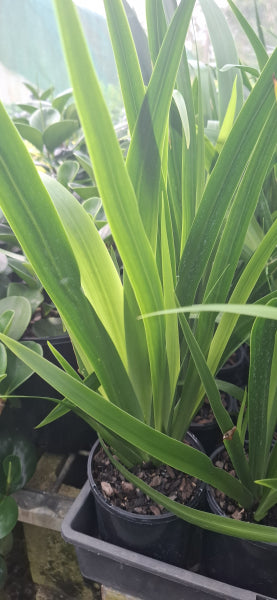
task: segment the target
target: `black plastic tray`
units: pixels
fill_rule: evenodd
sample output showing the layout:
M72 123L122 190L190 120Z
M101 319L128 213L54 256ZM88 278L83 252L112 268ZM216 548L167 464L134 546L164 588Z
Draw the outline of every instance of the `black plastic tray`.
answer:
M75 547L81 572L85 580L101 583L123 593L129 594L145 600L199 600L271 600L269 597L228 585L194 573L145 556L98 539L96 522L94 501L90 491L89 483L87 482L72 505L62 524L62 535L64 539Z

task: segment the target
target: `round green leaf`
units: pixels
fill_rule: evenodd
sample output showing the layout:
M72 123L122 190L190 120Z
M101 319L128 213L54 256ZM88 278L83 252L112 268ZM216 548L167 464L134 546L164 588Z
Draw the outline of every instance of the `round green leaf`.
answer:
M59 317L48 317L38 321L33 325L32 329L34 333L37 337L55 337L64 334L64 330L62 322Z
M4 333L8 333L10 327L14 316L14 311L12 310L7 310L1 314L0 315L0 331Z
M98 188L95 186L84 186L86 185L81 186L77 183L71 183L69 187L74 192L83 200L86 200L92 198L96 196L99 196Z
M66 187L68 186L69 182L72 182L75 178L78 172L79 168L79 163L76 161L68 160L63 163L60 166L57 173L57 179L60 183Z
M8 311L14 311L14 315L10 326L8 332L9 337L16 339L20 339L24 333L30 321L32 312L30 302L25 298L18 296L10 296L0 300L0 315Z
M19 359L11 352L7 350L6 378L2 381L0 381L0 397L6 395L11 394L23 383L32 375L33 371L24 363ZM30 348L37 353L42 356L43 352L42 347L38 343L30 341L31 342L22 342L22 344Z
M101 199L97 197L93 197L88 199L83 202L83 206L88 213L95 219L101 208L102 204L102 203Z
M26 282L29 287L33 288L37 288L41 289L41 285L30 263L24 263L16 259L8 257L9 265L12 269L18 276L21 279Z
M44 130L43 137L44 142L48 150L52 152L70 137L76 132L79 127L78 121L73 120L65 120L51 124Z
M8 535L3 538L0 539L0 555L3 556L7 556L12 549L13 545L13 535L11 531Z
M17 433L6 433L2 432L0 436L0 481L2 494L6 479L3 463L7 457L14 455L19 459L21 467L21 473L16 482L12 482L10 487L9 494L23 487L32 476L35 470L37 459L35 447L23 436ZM1 504L0 506L0 514L1 512Z
M31 116L30 119L30 125L38 130L42 133L51 125L60 121L60 112L52 108L45 108L47 107L36 110Z
M6 496L0 495L0 539L6 537L13 529L17 521L18 517L18 508L16 503L14 499L10 496Z
M2 376L5 372L6 374L7 364L7 352L5 347L1 342L0 345L0 373Z
M32 313L33 314L37 308L41 305L44 299L43 295L40 290L41 289L32 288L21 283L15 283L13 282L9 284L7 291L7 297L14 296L19 296L27 298L31 305Z
M78 112L77 112L75 102L71 103L65 108L64 113L63 115L64 119L71 119L78 120Z
M42 151L43 147L43 141L41 132L38 129L27 124L21 123L15 123L16 126L22 138L28 141L40 151Z

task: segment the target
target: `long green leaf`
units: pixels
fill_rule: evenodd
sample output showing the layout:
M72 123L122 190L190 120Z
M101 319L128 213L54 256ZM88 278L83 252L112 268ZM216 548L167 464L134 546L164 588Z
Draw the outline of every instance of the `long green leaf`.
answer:
M206 312L213 312L217 313L224 312L232 314L239 314L249 316L260 317L277 320L277 311L274 307L258 305L259 304L236 304L232 303L228 304L222 304L216 303L214 304L205 304L197 305L197 304L189 306L170 309L164 309L160 311L141 315L139 318L144 319L151 317L156 317L160 315L166 315L180 313L190 313L193 318L197 317L197 313Z
M275 135L271 133L277 123L277 114L276 107L273 108L258 139L253 153L238 187L237 192L219 243L205 291L204 302L221 302L225 301L229 293L231 285L241 254L245 237L258 200L260 191L277 144L277 126ZM207 346L210 342L210 337L213 332L213 320L200 317L199 329L200 343ZM252 282L249 277L248 284L243 287L244 295L241 299L237 296L236 302L245 302L250 295L260 275L260 271L252 269ZM223 336L221 344L221 351L223 352L228 336ZM236 226L240 220L240 227ZM261 264L261 271L265 265Z
M274 94L272 88L272 73L277 69L277 49L268 62L260 78L241 111L216 163L208 182L197 214L182 256L177 293L180 304L186 305L192 302L215 243L223 221L225 213L239 182L260 134L260 123L265 123L274 104ZM185 283L189 278L190 286Z
M125 366L127 361L124 334L123 311L123 288L113 262L92 220L77 200L55 180L46 175L42 175L42 179L58 212L69 239L78 264L81 278L81 284L86 296L96 311L103 324L114 342ZM102 268L98 269L100 264Z
M62 0L55 0L55 4L61 31L64 48L81 122L83 126L89 152L92 159L95 176L108 220L114 237L141 310L146 306L159 307L163 302L161 285L153 254L142 223L134 190L123 159L108 111L104 101L84 38L75 7L71 1L65 4ZM162 393L166 383L161 380L160 373L167 373L166 364L163 322L157 321L154 327L146 327L152 377L153 393L156 400ZM162 426L157 413L157 428ZM90 108L94 105L93 114ZM82 63L83 69L78 68Z
M245 455L243 445L236 431L231 441L225 441L223 434L233 428L233 422L228 412L223 405L221 399L216 383L209 369L199 346L191 331L186 319L183 317L181 320L181 325L192 356L200 376L215 417L223 435L223 439L229 455L237 475L247 488L253 492L254 488L250 473L249 467ZM179 427L180 420L182 422L182 415L178 412L177 424L175 424L175 428Z
M132 134L139 111L144 97L145 89L138 58L131 33L121 1L117 0L104 0L104 5L115 58L126 112L129 128Z
M0 333L0 340L12 351L65 397L75 406L134 446L160 461L170 465L179 470L192 474L202 480L222 489L229 495L234 497L243 504L249 502L249 492L240 482L223 470L216 468L205 454L171 438L148 426L113 404L66 373L31 350Z
M159 198L161 171L161 161L170 105L173 91L187 31L189 24L195 0L190 0L186 2L182 0L170 24L158 55L131 141L127 159L127 166L136 194L146 233L154 250L157 240L157 231L159 208Z
M86 298L81 288L79 269L64 229L53 204L43 184L22 140L2 107L0 105L1 136L0 145L0 203L26 255L32 264L42 284L57 307L64 322L82 355L87 371L95 370L110 400L117 403L121 401L139 416L140 410L132 386L115 347L102 324ZM108 365L106 358L108 353L110 360Z
M268 411L268 404L271 373L272 368L276 369L276 365L272 365L272 360L277 329L277 323L268 319L256 319L251 331L250 346L250 364L248 386L249 433L249 464L253 480L265 478L266 474L268 455L270 448L267 439ZM277 306L277 301L273 300L270 304L273 308Z
M254 30L250 25L248 21L239 10L232 0L227 0L232 10L240 24L245 33L255 52L260 69L263 69L268 59L268 55L267 54L264 46L256 34Z
M239 62L234 41L229 27L222 12L213 0L200 0L200 4L205 16L215 55L218 72L217 71L219 98L219 116L220 124L222 124L231 96L236 72L238 77L237 86L237 97L238 101L237 108L238 113L242 105L243 94L242 93L242 79L239 71L225 72L221 72L221 67L228 63L236 64Z
M250 290L253 289L253 280L256 281L263 268L265 268L267 262L276 246L277 226L276 220L269 230L246 266L229 300L231 304L248 300ZM239 318L237 314L232 316L225 314L222 318L217 328L210 347L208 362L212 370L217 369L222 353L222 331L225 337L229 338L229 334L233 331ZM262 313L250 315L253 316L267 316ZM242 312L241 314L247 314Z

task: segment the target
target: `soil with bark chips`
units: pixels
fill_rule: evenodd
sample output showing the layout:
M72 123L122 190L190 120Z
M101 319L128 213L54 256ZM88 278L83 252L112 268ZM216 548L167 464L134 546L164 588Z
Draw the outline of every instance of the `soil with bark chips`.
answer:
M193 424L197 425L201 425L210 424L216 422L211 406L207 397L205 397L204 401L201 407L198 412L195 416L193 420ZM221 400L224 407L229 409L231 406L230 398L225 393L221 392Z
M210 490L221 510L229 517L238 520L250 522L254 522L254 511L248 511L240 506L232 499L231 499L219 490L210 487ZM225 470L232 476L236 477L236 473L232 466L230 459L226 450L224 449L214 462L216 466ZM264 525L277 527L277 504L268 512L267 516L259 523Z
M158 505L130 482L127 481L124 477L112 464L102 448L101 448L94 458L94 468L93 477L99 491L101 492L108 503L129 512L145 515L158 515L168 512L163 506ZM183 504L188 504L194 498L197 488L198 480L195 478L176 470L169 466L165 465L156 466L150 463L145 463L132 469L133 473L149 485L154 489L162 493L171 499Z

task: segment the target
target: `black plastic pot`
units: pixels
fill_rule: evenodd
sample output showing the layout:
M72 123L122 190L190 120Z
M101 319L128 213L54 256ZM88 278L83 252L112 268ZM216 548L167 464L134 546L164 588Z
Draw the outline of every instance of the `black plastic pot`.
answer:
M122 593L149 600L203 600L270 600L268 597L225 584L201 575L137 553L99 539L94 498L90 491L90 486L88 481L72 505L62 524L62 535L64 539L75 547L81 573L87 582L98 582Z
M217 374L217 378L234 384L240 387L244 387L247 383L248 380L249 362L245 347L241 345L234 353L231 361L231 357L220 370Z
M76 452L80 450L90 450L97 437L97 433L71 411L56 421L40 429L34 429L47 415L55 407L52 402L40 398L45 397L62 398L56 391L35 373L16 390L16 394L29 397L21 400L21 406L18 408L6 407L1 418L1 426L23 431L41 450L56 453L62 453ZM49 340L53 345L76 370L77 362L69 336L63 335ZM44 357L53 363L58 364L55 359L47 344L49 338L36 338L34 341L42 345Z
M88 462L88 477L95 502L99 536L103 540L143 554L181 567L199 563L201 546L202 530L185 522L171 513L166 513L158 516L134 514L114 506L107 501L98 489L93 478L93 458L99 447L97 441L91 451ZM205 496L205 485L200 481L195 495L189 506L196 508L203 508ZM187 438L193 447L203 450L197 439L188 433Z
M213 421L206 423L197 422L193 421L190 426L189 431L199 440L207 454L210 455L215 449L218 445L222 443L222 434L220 429L215 419ZM226 403L226 407L230 415L232 416L232 413L237 411L237 406L235 400L225 393Z
M243 588L275 598L277 598L277 544L255 542L208 531L205 531L203 537L203 563L205 566L205 574L226 583L233 585L239 585ZM207 499L211 512L224 518L228 518L219 506L211 492L209 486L207 486ZM211 455L211 459L214 459L223 448L222 446Z

